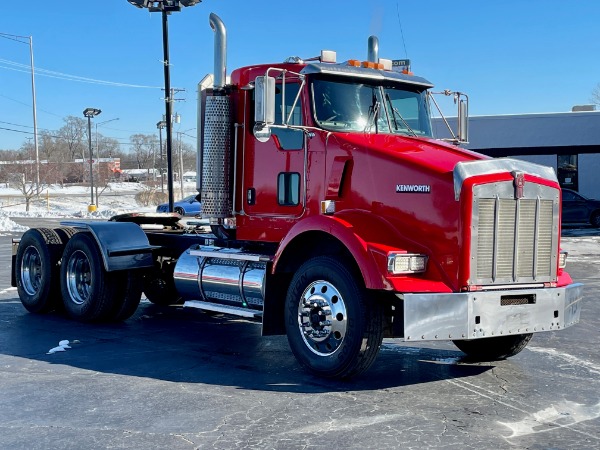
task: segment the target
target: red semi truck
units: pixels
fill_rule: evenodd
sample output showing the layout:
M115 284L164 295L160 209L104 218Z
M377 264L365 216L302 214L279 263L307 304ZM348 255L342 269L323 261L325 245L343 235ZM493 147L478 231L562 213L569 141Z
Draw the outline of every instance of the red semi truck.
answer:
M106 221L67 221L59 229L33 228L13 243L13 282L26 309L39 314L62 305L70 317L80 321L125 320L135 312L143 292L152 303L183 305L260 321L264 335L285 334L300 365L323 377L350 377L367 369L374 362L384 337L401 337L406 342L450 340L472 359L491 360L514 356L526 346L534 333L561 330L579 321L582 289L565 271L566 254L560 251L561 191L553 169L517 160L489 158L433 138L430 117L431 82L411 74L392 70L391 61L378 58L378 39L370 37L367 61L335 62L335 52L321 51L321 57L239 68L226 76L226 29L219 17L211 13L210 23L215 33L215 73L199 82L198 135L199 198L211 231L180 222L177 214L125 214ZM459 105L458 142L466 137L467 112L462 94L455 94Z

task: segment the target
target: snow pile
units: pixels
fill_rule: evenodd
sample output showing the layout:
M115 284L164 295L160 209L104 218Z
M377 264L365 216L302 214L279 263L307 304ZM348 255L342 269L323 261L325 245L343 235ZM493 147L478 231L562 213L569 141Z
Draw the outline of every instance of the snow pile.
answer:
M0 213L0 232L23 232L28 230L28 227L20 225L11 220L5 213Z
M58 346L51 349L46 353L48 354L52 354L58 352L63 352L67 350L65 349L68 349L73 348L68 344L76 344L80 342L77 340L75 340L71 342L68 340L61 340Z

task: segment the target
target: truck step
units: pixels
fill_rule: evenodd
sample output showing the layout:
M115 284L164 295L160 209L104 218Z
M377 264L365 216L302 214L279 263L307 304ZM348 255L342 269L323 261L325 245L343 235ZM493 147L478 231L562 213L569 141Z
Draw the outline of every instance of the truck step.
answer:
M238 260L261 262L271 262L273 258L269 255L250 253L248 253L238 249L234 249L210 246L199 246L194 249L190 249L190 255L195 256L216 258Z
M191 300L184 303L183 307L190 307L199 309L209 311L243 317L253 319L262 319L263 314L262 311L252 310L247 308L217 304L196 300Z

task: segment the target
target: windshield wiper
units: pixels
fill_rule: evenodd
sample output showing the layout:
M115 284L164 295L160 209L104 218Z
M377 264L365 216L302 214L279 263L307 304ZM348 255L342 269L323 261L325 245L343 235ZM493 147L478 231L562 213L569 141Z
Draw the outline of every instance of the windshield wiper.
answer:
M369 108L369 111L366 126L365 124L364 132L369 132L374 123L375 126L375 133L378 134L378 128L377 119L379 111L381 105L379 101L377 100L375 95L373 95L372 100L372 104Z
M396 117L398 117L407 130L411 134L416 137L417 133L410 127L406 121L402 116L396 107L394 107L389 96L390 95L386 93L386 98L388 102L393 113L392 117L394 122L394 126L396 131L399 131L398 121L397 123Z

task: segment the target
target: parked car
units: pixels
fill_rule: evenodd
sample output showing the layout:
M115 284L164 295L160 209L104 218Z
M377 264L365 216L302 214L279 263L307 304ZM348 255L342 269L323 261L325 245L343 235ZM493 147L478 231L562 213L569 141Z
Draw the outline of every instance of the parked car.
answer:
M589 199L578 193L569 189L562 189L562 223L588 223L595 227L600 228L600 200Z
M195 216L201 212L201 203L196 200L196 195L191 195L186 197L181 200L174 202L174 211L182 216ZM168 212L168 203L165 203L157 205L156 212Z

